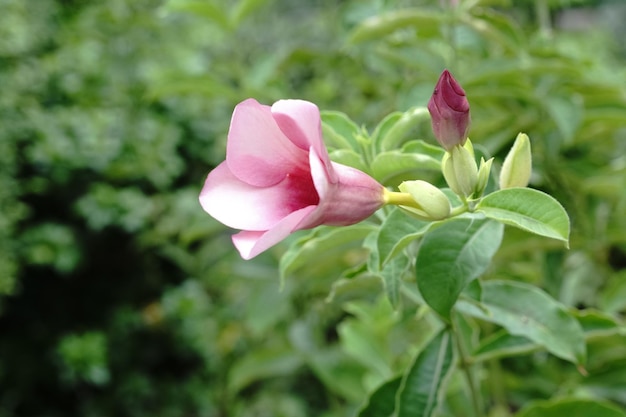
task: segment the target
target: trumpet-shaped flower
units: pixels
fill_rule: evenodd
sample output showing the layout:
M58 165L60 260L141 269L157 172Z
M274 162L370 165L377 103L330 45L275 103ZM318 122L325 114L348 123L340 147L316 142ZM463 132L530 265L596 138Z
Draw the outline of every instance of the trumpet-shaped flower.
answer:
M226 160L209 173L199 197L203 209L217 220L230 227L243 230L233 236L233 242L243 259L250 259L279 242L296 230L307 229L322 225L347 225L356 223L368 217L384 204L384 188L371 177L359 170L330 161L322 136L319 109L312 103L300 100L281 100L270 106L262 105L251 98L237 105L232 116L227 145Z
M449 151L456 145L464 145L466 140L470 122L470 113L469 103L463 89L450 73L448 70L444 70L439 79L427 106L430 113L433 131L436 138L442 147Z

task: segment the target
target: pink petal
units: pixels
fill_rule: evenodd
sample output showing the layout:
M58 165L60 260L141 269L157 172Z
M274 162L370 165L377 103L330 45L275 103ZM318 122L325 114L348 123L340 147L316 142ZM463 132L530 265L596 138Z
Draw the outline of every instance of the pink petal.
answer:
M222 163L208 175L200 195L200 202L204 210L217 220L230 227L239 229L257 231L270 229L291 213L309 205L316 205L319 200L310 180L306 181L296 178L291 182L292 177L285 178L285 180L274 186L265 188L252 186L241 181L231 173L226 163Z
M313 145L318 151L324 146L321 137L321 120L319 110L316 105L307 101L290 99L288 100L279 100L272 105L271 111L279 127L285 135L291 141L297 146L304 150L308 150Z
M309 160L312 179L320 199L321 200L325 199L328 195L329 187L331 187L329 173L326 167L316 151L312 146L309 155Z
M298 230L298 226L303 222L306 222L306 218L315 210L316 206L310 206L292 213L283 219L271 229L265 232L259 231L242 231L232 237L232 241L243 259L250 259L254 257L273 246L281 241L294 231Z
M320 112L316 105L307 101L290 99L292 100L280 100L273 104L271 108L272 113L279 127L288 139L300 148L307 151L313 147L326 167L330 167L330 159L326 148L323 141ZM327 168L332 175L332 168Z
M256 100L248 99L237 105L233 113L228 138L226 160L230 169L234 176L251 185L260 186L270 186L282 181L287 173L308 170L307 151L299 148L286 137L277 124L269 107L259 104Z

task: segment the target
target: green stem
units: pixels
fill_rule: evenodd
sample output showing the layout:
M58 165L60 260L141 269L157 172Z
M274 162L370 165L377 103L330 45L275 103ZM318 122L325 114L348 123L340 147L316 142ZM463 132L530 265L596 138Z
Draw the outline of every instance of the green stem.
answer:
M468 211L468 206L465 204L463 204L463 205L455 207L451 210L450 217L453 217L464 213Z
M400 205L417 208L418 209L422 209L415 201L409 193L396 192L385 190L384 199L386 204L396 205Z
M495 405L503 409L507 406L506 395L504 388L504 384L502 371L500 363L497 359L491 359L489 362L489 377L490 381L492 398Z
M546 0L536 0L535 5L535 9L540 30L541 34L545 36L550 36L552 32L552 27L550 19L550 13L549 6Z
M476 417L484 417L481 401L479 387L476 386L471 364L466 354L461 338L461 334L458 328L454 323L454 320L452 320L453 335L459 356L461 369L467 381L474 411Z

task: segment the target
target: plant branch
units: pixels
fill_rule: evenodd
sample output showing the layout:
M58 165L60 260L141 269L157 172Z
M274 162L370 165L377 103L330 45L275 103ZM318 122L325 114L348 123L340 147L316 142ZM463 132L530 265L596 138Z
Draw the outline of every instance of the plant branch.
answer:
M472 366L466 354L465 349L461 340L461 333L457 325L456 326L453 319L452 321L453 335L459 356L460 367L467 381L474 411L476 417L482 417L484 416L481 398L479 388L476 384L472 372Z

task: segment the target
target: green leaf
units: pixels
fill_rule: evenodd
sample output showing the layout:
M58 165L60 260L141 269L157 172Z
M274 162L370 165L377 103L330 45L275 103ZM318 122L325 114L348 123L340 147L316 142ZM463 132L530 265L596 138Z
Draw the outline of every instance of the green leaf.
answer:
M396 394L400 386L402 379L401 377L397 377L384 383L375 390L369 397L366 403L359 409L357 417L390 417L394 411Z
M391 305L396 308L398 304L400 296L400 288L402 284L402 277L407 270L410 264L409 258L405 256L398 256L384 266L380 273L384 286L384 288Z
M583 392L588 392L595 396L611 400L622 404L626 403L626 366L624 363L623 348L619 348L625 346L624 341L624 336L619 339L613 338L606 340L606 345L612 344L598 354L606 353L607 355L602 357L602 362L593 367L593 372L581 382ZM610 342L619 342L618 346Z
M350 358L339 346L316 351L314 354L306 356L307 364L315 375L329 392L338 394L352 402L360 401L365 395L362 388L363 370L362 365Z
M413 363L404 376L396 400L396 407L397 417L428 417L434 415L447 375L452 371L453 348L450 334L444 330L437 335L418 355Z
M358 153L351 149L338 149L330 152L329 155L331 160L335 162L355 168L367 173L369 170L363 159L361 154Z
M503 223L535 234L560 240L567 243L569 238L570 226L569 218L566 211L556 199L540 191L528 188L511 188L497 191L484 197L478 205L476 211L484 213L488 217Z
M483 320L503 326L511 335L524 337L542 346L554 355L577 364L584 364L586 355L586 349L583 330L579 322L568 311L565 307L539 288L524 283L509 281L493 281L483 282L482 303L469 302L464 300L459 302L456 307L461 312Z
M331 290L325 301L328 303L334 303L341 304L353 300L362 300L366 299L373 300L378 297L383 289L382 283L379 276L365 273L357 277L349 279L343 278L336 281L332 285Z
M339 265L344 269L350 266L349 261L346 257L346 251L351 248L360 247L364 238L374 229L373 225L366 223L360 223L350 226L337 228L333 227L318 227L307 235L293 243L280 260L279 269L281 284L289 274L299 271L299 277L307 277L322 276L328 273L328 268L333 268Z
M319 337L317 325L310 320L304 320L294 320L289 327L289 338L290 346L297 351L301 358L306 362L306 366L310 369L328 391L354 402L362 400L366 393L362 386L365 369L359 362L350 357L343 347L338 344L324 345Z
M499 247L503 233L503 225L489 219L470 217L468 218L457 218L444 222L438 227L430 231L424 236L416 257L416 274L418 287L426 303L444 318L449 319L451 310L462 290L473 280L482 274L488 267L493 256Z
M360 128L344 113L336 111L323 111L321 114L323 136L326 144L329 148L342 149L351 149L356 151L360 151L360 146L356 138L360 133Z
M607 402L589 399L571 398L562 398L555 400L534 402L530 404L517 413L515 417L561 417L565 416L570 417L622 417L626 416L624 412L617 407Z
M269 0L239 0L231 12L231 20L234 27L239 26L244 19L266 4Z
M380 142L400 119L401 119L404 113L397 111L389 114L382 119L378 124L372 133L371 136L373 142L378 149L380 149Z
M297 353L285 346L282 348L275 347L266 349L257 349L241 359L232 367L229 373L228 386L230 392L235 393L249 384L260 379L285 375L292 373L299 367L303 365L302 359Z
M394 375L390 365L391 359L385 340L381 340L380 334L371 327L376 325L376 323L353 320L346 320L341 323L337 329L341 339L343 348L349 355L368 367L378 377L382 380Z
M554 121L562 137L567 144L571 144L578 128L581 123L583 115L583 102L580 96L574 94L570 94L566 97L560 97L553 94L549 94L545 97L543 97L541 101Z
M585 334L586 339L601 337L618 333L622 331L620 325L614 317L601 311L590 309L584 310L575 310L571 312L577 319L581 326Z
M482 285L480 281L478 280L472 280L466 287L463 291L463 295L464 295L472 299L479 301L482 299Z
M503 47L515 52L520 51L520 45L523 41L523 32L513 19L504 14L492 10L486 7L480 7L473 10L473 16L469 15L462 16L462 22L480 34L492 44L499 44Z
M205 18L216 23L225 31L230 32L232 29L230 18L225 12L223 7L217 5L209 2L204 1L190 0L191 1L175 2L170 2L166 5L170 10L186 12Z
M414 240L422 236L428 229L432 223L414 218L406 214L400 210L401 209L394 208L390 215L387 217L381 226L378 234L377 245L381 268L392 259L403 249Z
M505 330L502 330L488 337L481 341L480 345L472 352L472 359L477 362L498 358L525 354L537 350L540 346L526 338L521 336L516 336L512 335Z
M522 336L516 336L503 329L482 340L480 344L472 353L473 361L480 362L496 358L514 356L529 353L542 348L540 344L534 342ZM573 310L572 313L576 318L582 327L586 341L618 334L623 330L614 318L601 312L594 310Z
M399 112L392 113L383 120L377 127L372 135L372 139L377 148L384 151L396 149L405 141L410 132L425 120L429 120L430 116L426 107L414 107L403 113Z
M599 304L603 311L610 313L618 313L626 310L626 269L623 269L613 275L601 292L599 298Z
M440 169L442 159L446 151L441 147L437 145L433 145L426 142L422 140L413 140L405 143L402 147L403 152L408 153L416 153L427 156L431 158L430 165L431 163L434 169Z
M406 27L415 27L421 32L433 33L438 32L440 25L447 20L446 14L420 9L403 9L370 18L366 20L355 29L350 38L350 42L356 43L371 40L377 40L384 36Z
M432 170L439 171L441 168L441 156L443 156L443 152L436 148L421 141L412 141L407 143L400 149L388 151L377 154L371 164L371 168L372 176L382 183L384 183L397 176L422 170Z

